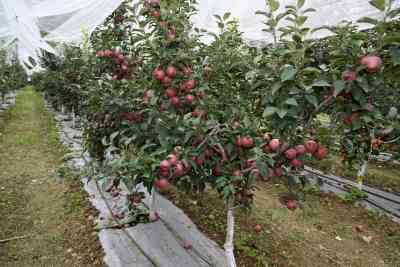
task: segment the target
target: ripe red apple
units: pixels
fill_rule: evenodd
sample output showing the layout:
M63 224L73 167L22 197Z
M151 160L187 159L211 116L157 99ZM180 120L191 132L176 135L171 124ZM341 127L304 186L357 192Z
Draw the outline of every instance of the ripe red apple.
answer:
M149 221L152 222L159 220L160 218L159 214L156 212L153 213L152 211L149 215Z
M210 149L206 149L204 152L204 155L206 159L210 159L214 156L214 152Z
M222 174L222 171L220 166L218 165L214 167L212 171L213 175L218 177L219 176L223 175Z
M160 176L166 178L168 178L170 175L169 170L166 170L160 169Z
M172 88L168 88L167 90L166 88L165 94L168 98L172 98L177 96L177 94L176 90Z
M295 147L297 154L298 155L302 155L306 154L307 151L305 146L303 145L298 145Z
M282 167L276 167L274 170L274 172L277 177L279 177L283 176L283 171Z
M96 56L99 57L104 57L104 51L103 50L99 50L98 52L97 50Z
M174 168L173 176L176 177L180 177L184 175L185 173L185 169L182 163L180 162L178 162Z
M167 189L170 185L169 181L167 179L163 178L162 178L160 179L159 179L155 181L155 185L158 190L163 191Z
M171 78L171 79L175 78L176 74L177 76L177 71L175 67L171 65L169 65L166 70L166 72L167 76Z
M162 85L165 87L167 87L171 86L172 82L172 80L169 76L165 76L162 81Z
M160 162L160 169L163 171L168 171L171 165L169 161L168 160L164 160Z
M312 154L316 152L318 148L318 144L314 140L310 140L305 143L305 147L307 151L307 152Z
M289 210L293 211L296 210L298 205L297 206L297 201L295 200L289 200L288 202L287 200L286 206Z
M345 81L355 81L357 79L357 75L355 71L349 70L342 72L342 79Z
M256 224L254 229L256 233L260 233L262 230L262 226L260 224Z
M194 89L196 85L196 81L192 79L190 80L188 80L184 83L185 89L190 91L190 90Z
M292 148L289 149L284 152L286 158L290 160L295 159L297 155L297 153L296 149Z
M262 148L264 152L264 153L268 154L273 152L269 145L270 144L265 144Z
M280 145L280 140L278 139L272 139L269 144L270 149L273 151L277 151L279 149Z
M252 137L248 136L246 136L242 138L241 142L241 146L245 148L252 148L254 146L254 142Z
M195 98L193 95L189 94L187 95L186 95L185 99L188 104L192 104L194 102Z
M104 51L104 56L107 57L112 57L114 53L113 52L112 50L108 49Z
M155 69L152 74L154 79L161 81L163 81L164 77L165 79L165 74L163 70L159 67Z
M179 108L181 106L181 102L179 98L177 97L172 97L171 99L170 97L170 102L175 108Z
M161 12L159 10L155 10L151 12L151 15L155 18L160 18L161 16Z
M360 63L366 67L367 72L372 73L376 73L381 67L383 63L382 59L378 56L374 55L366 55L368 56L364 56L361 60Z
M293 167L298 168L302 166L302 161L298 159L292 159L290 163Z
M314 157L319 160L320 160L324 159L327 155L328 153L328 149L325 147L321 145L317 148L319 149L314 153Z
M197 156L199 157L195 157L194 161L195 161L197 166L199 166L199 167L204 165L205 161L205 160L204 156Z
M129 67L127 65L123 64L121 66L121 70L125 72L129 70Z

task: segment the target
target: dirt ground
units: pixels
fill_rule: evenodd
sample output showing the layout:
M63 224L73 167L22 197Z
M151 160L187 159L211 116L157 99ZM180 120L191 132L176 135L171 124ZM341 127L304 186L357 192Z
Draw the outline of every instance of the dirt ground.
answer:
M286 186L278 182L272 183L259 183L255 199L255 205L251 213L240 209L236 209L235 244L235 252L239 267L278 266L314 267L339 266L375 267L384 266L400 266L400 225L385 217L381 217L360 207L342 203L340 199L335 196L323 194L316 192L308 194L302 208L292 212L287 209L279 200L281 195L287 192ZM200 229L222 246L224 242L226 220L224 204L212 190L196 195L181 194L176 191L172 191L166 194L175 204L184 210ZM258 234L254 231L255 224L261 224L263 231Z
M93 219L96 212L91 208L76 176L71 170L63 166L62 158L66 151L59 143L54 120L45 110L43 100L32 88L28 88L19 94L16 105L8 111L0 115L0 171L0 266L4 267L45 266L104 266L102 259L102 250L97 238L97 234L94 229ZM6 241L16 237L24 238Z

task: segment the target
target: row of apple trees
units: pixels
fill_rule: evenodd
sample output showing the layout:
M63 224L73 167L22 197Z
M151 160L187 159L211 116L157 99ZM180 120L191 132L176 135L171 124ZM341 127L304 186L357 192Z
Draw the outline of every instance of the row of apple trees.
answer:
M10 92L21 88L26 82L26 73L22 67L16 59L8 56L5 50L0 50L0 103L5 101L6 95Z
M227 235L225 249L229 266L235 266L233 242L235 206L251 207L257 181L266 181L274 177L286 178L291 190L300 188L306 181L303 175L303 165L310 160L323 160L327 155L330 142L319 138L317 116L327 113L342 139L340 151L345 161L360 163L360 178L364 175L368 158L387 140L379 134L396 125L397 116L392 109L398 98L391 98L391 92L398 92L399 53L399 35L396 30L391 30L393 20L397 19L400 11L392 9L390 3L378 0L370 2L382 13L384 19L360 18L363 22L373 24L375 29L367 32L359 31L356 24L347 23L321 29L311 29L306 26L307 19L317 10L304 7L305 1L299 0L280 14L278 1L269 0L265 10L256 13L265 19L265 31L272 35L275 42L263 48L250 47L244 41L238 27L240 23L228 14L215 17L219 26L219 33L210 33L205 30L194 28L190 19L196 12L196 0L143 0L134 5L128 0L106 20L81 47L66 47L63 57L44 55L42 61L46 71L36 75L35 81L53 103L62 103L80 114L84 122L86 149L102 163L102 169L114 180L106 190L114 193L122 182L130 189L128 197L131 211L141 204L144 195L136 189L138 184L144 184L148 191L153 193L153 204L150 208L150 220L157 220L157 204L154 191L163 191L172 184L184 192L190 191L201 192L210 187L218 191L227 204ZM309 38L314 30L330 30L335 36L322 41ZM212 42L206 45L200 41L203 36L211 36Z

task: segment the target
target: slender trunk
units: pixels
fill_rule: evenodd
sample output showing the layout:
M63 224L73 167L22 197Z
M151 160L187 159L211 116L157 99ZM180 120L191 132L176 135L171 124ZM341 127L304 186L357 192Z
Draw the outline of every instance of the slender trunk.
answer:
M363 186L363 181L365 177L367 170L368 161L366 160L362 160L364 161L360 161L358 170L357 177L358 184L357 186L359 190L362 190Z
M65 107L63 103L61 106L61 113L64 114L65 112Z
M234 204L234 198L230 197L227 202L227 226L226 241L224 245L225 253L227 261L228 267L236 267L236 263L234 253L234 212L233 208Z
M72 128L75 129L76 128L75 121L75 110L73 105L72 108Z

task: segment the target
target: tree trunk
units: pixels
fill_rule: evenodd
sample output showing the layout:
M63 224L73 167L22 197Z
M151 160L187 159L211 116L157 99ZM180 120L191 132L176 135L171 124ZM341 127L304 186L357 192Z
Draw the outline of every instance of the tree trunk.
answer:
M359 162L359 166L357 175L357 179L358 183L357 188L360 190L362 190L363 186L363 181L365 177L367 170L368 161L366 160L364 160Z
M224 245L225 253L227 261L228 267L236 267L236 263L234 253L234 212L233 208L234 204L234 199L235 198L231 197L228 199L227 206L227 226L226 241Z

